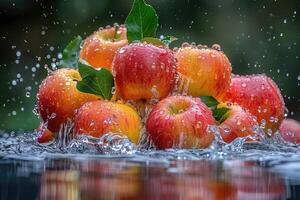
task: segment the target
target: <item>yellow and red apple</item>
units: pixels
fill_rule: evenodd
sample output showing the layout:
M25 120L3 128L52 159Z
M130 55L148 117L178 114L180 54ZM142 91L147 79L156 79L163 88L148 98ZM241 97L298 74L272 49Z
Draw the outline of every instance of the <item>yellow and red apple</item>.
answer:
M210 145L214 138L214 134L209 127L215 125L214 119L210 110L200 99L186 96L170 96L160 101L152 110L146 122L146 129L151 140L158 149L175 148L204 148Z
M300 123L297 121L293 119L284 119L281 124L280 127L279 131L283 139L286 141L300 144Z
M112 66L112 62L117 51L120 48L127 45L128 43L126 35L127 33L125 26L121 25L121 26L108 27L104 29L102 28L95 32L84 41L82 48L80 52L80 58L84 60L94 67L97 68L101 67L106 69L111 70Z
M41 143L46 143L54 139L54 134L48 129L47 129L45 124L41 123L37 129L36 132L37 135L38 133L39 137L37 139L38 142Z
M214 49L203 47L199 47L188 45L189 46L184 46L175 51L174 55L178 62L177 70L179 77L177 84L177 90L181 93L194 96L194 97L205 96L212 96L216 98L225 92L229 87L230 82L231 78L231 65L226 55L221 51Z
M113 73L115 77L116 90L122 99L127 100L138 100L161 99L169 95L174 86L176 73L176 64L175 59L171 51L167 48L158 47L151 44L141 43L133 43L120 49L115 56L113 63Z
M240 106L236 104L228 103L223 103L218 105L218 109L219 108L225 107L229 109L225 115L224 117L225 119L219 126L219 130L222 138L226 143L230 143L231 142L235 139L239 137L244 137L249 135L253 135L258 127L258 124L254 116L251 114L246 110Z
M76 109L80 108L83 104L89 101L99 99L99 97L94 95L89 94L80 92L76 89L76 85L77 81L81 80L79 72L73 69L62 68L51 73L44 79L39 88L39 91L37 95L38 103L38 107L39 113L44 123L47 123L47 127L52 133L58 132L62 124L66 123L68 120L72 121Z
M285 107L283 99L280 91L275 82L270 78L263 74L258 75L240 76L236 76L232 78L230 86L226 93L219 98L222 103L227 101L239 104L257 118L257 121L266 132L270 136L278 129L284 117L284 113Z
M95 137L100 137L105 134L110 132L123 134L127 136L131 142L136 143L138 142L142 125L141 121L139 116L135 110L129 106L121 103L116 103L107 101L103 101L92 101L85 104L79 109L74 120L74 134L82 134L89 135Z

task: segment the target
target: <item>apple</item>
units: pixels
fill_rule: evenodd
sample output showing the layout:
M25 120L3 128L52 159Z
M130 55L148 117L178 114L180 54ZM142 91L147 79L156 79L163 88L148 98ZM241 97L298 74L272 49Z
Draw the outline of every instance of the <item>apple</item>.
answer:
M41 123L37 129L36 131L37 132L35 133L40 135L37 139L38 142L41 143L45 143L49 142L54 139L54 134L48 129L47 129L45 124Z
M101 28L90 36L86 38L83 44L82 48L80 52L80 58L86 61L92 66L96 68L102 67L111 70L112 66L112 62L115 55L118 49L128 44L127 38L126 34L127 34L126 28L123 24L122 26L106 27L105 29Z
M272 136L274 132L278 129L284 117L284 112L285 108L284 101L281 94L279 89L274 81L270 78L263 74L257 74L259 75L237 76L233 77L231 81L230 87L225 94L218 99L219 101L224 102L228 101L238 104L249 111L253 115L257 118L257 121L260 125L266 132L268 136Z
M173 54L168 48L158 47L151 44L143 43L133 43L120 49L115 56L113 63L113 73L115 77L116 90L122 99L127 100L138 100L161 99L169 95L175 83L176 69L176 63Z
M208 128L211 126L216 124L210 110L200 99L186 96L171 96L162 100L156 105L154 107L146 121L146 129L150 139L158 149L174 148L204 148L210 145L214 138L214 133Z
M217 48L209 48L205 46L195 46L186 44L180 48L175 51L174 55L178 62L177 72L178 72L179 79L177 83L177 88L178 92L196 97L201 96L212 96L216 98L220 95L224 93L229 87L231 78L231 70L232 70L230 62L225 54Z
M116 133L120 133L126 135L130 141L137 144L140 136L140 132L142 126L140 118L136 111L131 107L125 104L106 101L99 100L97 101L92 101L85 104L79 109L75 117L74 122L74 134L82 134L89 135L95 137L99 137L109 132Z
M219 130L222 138L226 143L230 143L231 142L238 137L244 137L249 135L253 135L258 127L259 126L254 116L251 114L246 110L240 106L236 104L228 103L223 103L218 105L218 108L226 107L230 110L223 116L226 118L219 126Z
M98 96L80 92L76 89L76 85L77 81L81 79L79 72L73 69L63 68L50 73L42 82L39 88L37 96L38 102L38 107L39 113L44 123L48 122L47 123L47 127L50 131L54 133L58 131L62 125L68 121L72 121L76 109L80 108L83 104L89 101L99 99Z
M300 123L297 121L293 119L284 119L281 124L280 127L279 131L283 139L286 141L300 144Z

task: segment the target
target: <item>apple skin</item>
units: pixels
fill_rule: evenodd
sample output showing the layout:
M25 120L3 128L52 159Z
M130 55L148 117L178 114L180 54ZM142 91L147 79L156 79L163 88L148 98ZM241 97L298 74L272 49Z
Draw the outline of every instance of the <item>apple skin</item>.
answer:
M122 47L128 45L127 36L127 31L125 25L120 26L108 27L104 29L100 29L84 40L82 48L80 52L80 58L84 60L94 67L97 68L101 67L106 69L111 70L112 66L112 62L117 51Z
M244 137L248 135L253 135L254 133L254 128L259 126L254 116L240 106L236 104L226 103L225 103L218 105L218 108L225 107L226 107L230 110L226 114L227 116L226 120L222 122L219 126L219 130L222 138L226 143L230 143L231 142L238 137Z
M151 140L158 149L174 148L205 148L210 145L214 138L214 134L208 130L209 125L215 125L214 119L210 110L200 99L186 96L171 96L162 100L154 107L146 121L146 129Z
M284 101L281 94L279 89L274 81L270 78L263 74L257 74L259 75L237 76L233 77L231 81L230 87L224 95L217 100L222 102L226 102L226 101L238 104L249 111L253 115L257 118L257 122L263 127L268 136L272 136L279 127L284 117L284 112L285 108Z
M179 77L177 84L177 88L178 92L196 97L203 96L212 96L216 98L225 92L229 88L231 77L231 70L232 70L230 62L225 54L221 51L214 49L203 47L198 47L190 45L184 45L184 46L175 51L174 55L178 62L177 72Z
M77 80L81 80L79 72L73 69L63 68L55 71L47 76L42 82L39 88L39 91L37 95L38 103L38 107L39 113L44 123L47 122L48 124L47 128L54 133L59 131L61 125L65 123L69 120L72 121L76 109L80 108L83 104L89 101L96 100L100 98L98 96L85 93L79 92L76 87Z
M113 73L115 77L116 90L122 99L127 100L140 100L161 99L169 95L175 84L176 66L175 58L170 50L166 48L161 48L151 44L141 43L133 43L120 49L116 55L113 62Z
M74 134L84 134L89 135L95 137L100 137L108 132L119 133L126 135L129 139L133 143L137 144L139 139L141 128L142 126L140 118L136 111L131 107L124 104L98 100L100 101L95 101L89 102L83 105L78 111L74 120Z
M54 139L54 135L50 130L46 128L45 130L44 126L45 126L42 122L37 129L36 132L36 134L41 134L41 136L37 138L37 141L40 143L45 143L49 142Z
M284 119L281 124L280 127L279 131L283 139L286 141L300 144L300 123L298 121L291 119Z

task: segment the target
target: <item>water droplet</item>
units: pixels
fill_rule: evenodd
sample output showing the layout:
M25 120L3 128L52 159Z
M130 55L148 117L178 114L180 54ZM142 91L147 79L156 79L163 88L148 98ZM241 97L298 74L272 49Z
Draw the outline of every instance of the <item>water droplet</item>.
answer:
M125 48L121 48L118 53L122 54L123 53L125 52Z
M266 120L264 119L262 119L261 122L260 126L262 127L260 128L265 128L266 124Z
M227 127L223 128L223 129L225 133L228 133L232 130L228 127Z
M212 47L212 49L214 49L218 51L221 51L221 46L218 44L213 44Z
M14 86L17 85L17 81L16 80L12 80L11 84Z
M17 57L20 57L21 56L21 52L19 51L17 51L16 54Z
M56 113L51 113L51 114L49 118L50 119L52 119L56 117Z
M29 98L31 95L31 94L28 90L25 94L25 96Z

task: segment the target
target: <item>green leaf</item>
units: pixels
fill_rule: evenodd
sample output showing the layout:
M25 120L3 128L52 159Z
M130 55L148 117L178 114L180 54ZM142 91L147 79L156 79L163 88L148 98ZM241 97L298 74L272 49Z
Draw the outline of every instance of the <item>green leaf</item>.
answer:
M114 86L114 80L113 76L110 71L106 70L105 68L101 68L100 70L95 69L92 67L79 62L78 64L79 72L82 77L82 80L77 83L77 89L82 92L87 93L98 95L102 96L105 99L111 99L112 95L112 89Z
M202 102L206 104L210 109L212 112L214 119L220 124L226 120L228 116L228 114L230 110L229 108L225 107L218 108L218 105L219 103L214 97L210 96L202 96L200 97L202 101Z
M127 29L127 38L129 42L131 42L137 40L141 40L145 37L155 37L157 28L158 26L158 17L153 7L147 4L146 4L144 0L134 0L132 8L130 12L125 21L125 25Z
M92 66L91 68L88 64L85 64L81 62L79 62L78 66L78 70L82 79L83 79L91 75L94 75L95 74L95 70Z
M217 122L221 123L220 124L226 120L228 116L228 111L229 113L230 109L226 107L221 107L223 108L217 108L212 110L213 114L213 116Z
M78 62L79 56L80 46L82 42L82 40L81 36L77 36L76 38L69 42L69 43L65 48L63 51L62 56L62 60L61 60L59 65L63 67L73 68L77 68L78 66Z
M219 103L214 97L210 96L202 96L200 97L203 103L204 103L209 107L216 107Z
M165 43L163 43L160 39L151 37L146 37L142 39L142 41L146 41L145 42L153 44L159 46L166 46Z
M167 46L168 46L173 42L179 39L173 36L166 36L162 38L161 41Z

